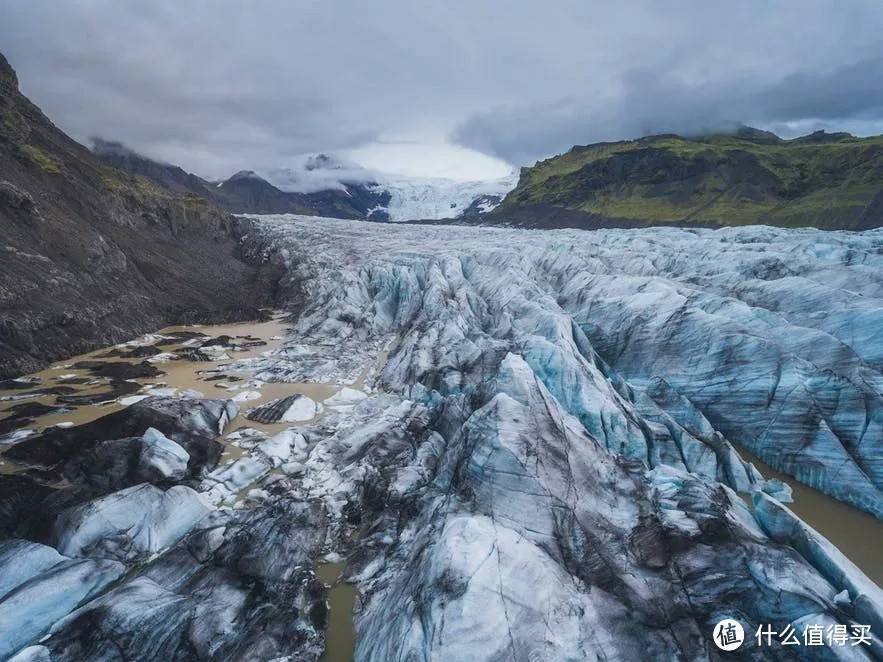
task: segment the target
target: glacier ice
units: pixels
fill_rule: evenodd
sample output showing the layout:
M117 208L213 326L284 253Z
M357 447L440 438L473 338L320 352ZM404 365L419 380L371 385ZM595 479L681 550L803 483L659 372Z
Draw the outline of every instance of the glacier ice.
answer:
M168 438L156 429L151 427L146 430L142 437L142 445L139 460L140 468L146 473L154 473L162 480L181 480L186 476L190 456L180 445Z
M459 180L440 178L415 178L409 179L391 178L376 185L373 189L378 192L387 192L391 195L388 205L378 210L386 211L391 221L396 222L418 219L427 220L454 218L461 216L477 201L481 201L480 212L487 212L494 208L507 193L514 188L518 181L517 172L495 180Z
M11 590L68 558L58 553L54 548L34 542L13 538L0 541L0 598L8 594Z
M343 387L336 393L324 401L324 406L336 407L340 407L353 405L361 401L367 397L366 392L347 387Z
M322 415L268 432L243 426L225 437L235 459L219 467L218 436L239 413L232 401L148 398L87 427L38 436L10 449L34 468L67 475L74 485L54 492L29 476L0 477L0 523L26 540L6 544L31 556L8 571L11 596L71 563L124 563L121 581L75 594L18 639L8 653L27 659L62 661L116 654L131 659L217 658L318 659L324 644L329 595L313 568L325 560L346 558L344 578L358 588L353 617L356 660L543 659L717 659L711 629L722 617L735 617L745 628L871 623L873 645L849 649L853 659L880 657L881 590L829 542L787 509L788 485L764 478L740 453L740 448L852 505L880 514L883 269L883 231L845 233L751 227L713 231L668 228L593 232L390 225L284 216L255 219L242 250L279 268L278 295L302 307L283 347L230 363L229 370L249 370L266 382L316 382L333 389ZM95 477L109 470L95 449L126 448L150 427L190 455L186 477L152 475L153 484L122 485ZM300 398L292 396L248 412L260 425L279 423ZM26 512L15 489L39 505L43 526L16 528L2 517ZM793 653L777 643L761 648L748 636L743 653L753 659L782 659Z
M62 511L55 520L53 541L59 552L68 556L83 556L129 560L140 557L147 557L164 549L182 537L207 513L208 509L195 491L185 485L176 485L164 491L148 483L144 483L120 491L82 505Z
M693 464L709 475L729 472L744 490L760 477L728 460L730 440L749 449L771 466L855 506L883 516L883 376L880 355L883 344L883 231L856 233L745 227L713 231L666 228L588 232L564 231L538 232L490 228L378 226L287 216L262 217L252 239L268 259L280 259L294 281L303 284L311 303L296 329L307 340L353 347L346 361L395 334L398 338L380 377L383 385L398 392L424 387L445 396L467 387L468 371L495 351L518 351L591 433L652 464L659 458ZM634 408L657 408L652 430L642 429Z
M305 395L297 394L286 397L274 399L245 413L249 420L262 423L291 422L298 422L307 421L313 418L322 411L323 406Z
M336 346L347 356L325 373L345 374L353 355L369 364L387 346L374 388L403 397L364 420L364 404L355 407L354 430L318 441L305 465L301 484L339 516L350 516L353 492L384 504L359 517L373 522L355 553L353 576L366 596L356 615L358 659L447 659L469 649L480 659L531 654L527 640L546 642L551 658L586 655L574 646L598 632L597 648L609 657L667 656L691 641L690 655L710 656L704 631L719 618L736 611L747 625L838 619L835 598L844 588L828 569L839 564L793 541L779 548L733 489L773 502L791 497L782 481L766 481L732 444L744 446L786 473L878 516L882 513L879 332L883 304L882 233L827 233L749 228L716 231L667 229L581 233L366 225L288 217L261 218L254 240L267 260L279 260L310 301L295 330L303 342ZM558 613L558 599L581 616L576 624L556 623L566 640L560 644L531 629L537 617L516 610L532 602L550 563L578 580L577 596L543 596L546 620ZM446 548L470 544L472 526L485 531L485 548L496 554L497 603L488 603L477 577L474 595L457 579L464 571ZM419 430L427 416L420 408L440 412L419 450L380 431L391 418ZM839 302L810 314L799 305L835 298L838 287L863 297L856 320ZM504 571L510 544L529 578L522 584ZM676 584L688 602L662 616L655 605L669 600ZM275 376L310 374L282 355ZM453 518L479 518L446 540ZM393 520L388 511L413 513L413 525ZM512 609L517 629L493 620ZM564 457L568 471L554 478L547 472ZM640 612L641 633L622 624ZM598 473L609 456L622 467ZM583 606L587 589L600 616ZM575 471L586 463L595 471L590 479ZM625 489L649 482L649 494ZM615 541L628 541L617 551L604 549ZM471 617L450 610L474 608Z
M210 473L204 479L203 484L207 489L208 498L214 501L218 501L228 498L247 487L270 470L271 465L260 460L244 457L236 460L228 465L221 467Z
M263 441L260 441L254 445L256 451L270 460L274 466L280 466L285 463L296 459L301 460L305 459L307 443L303 435L289 428Z
M81 603L100 592L125 572L125 567L118 562L109 560L73 559L54 565L48 570L19 585L0 600L0 658L5 658L41 635L57 621Z
M843 609L850 609L858 622L870 624L874 632L883 632L883 591L871 581L834 546L801 520L785 506L762 493L755 493L753 499L759 522L771 539L792 546L813 564L830 583L842 591L834 598Z

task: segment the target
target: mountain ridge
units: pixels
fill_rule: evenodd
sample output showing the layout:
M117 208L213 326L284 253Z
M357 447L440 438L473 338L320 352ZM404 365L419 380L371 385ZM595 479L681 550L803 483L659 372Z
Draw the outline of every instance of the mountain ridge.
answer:
M369 217L371 209L387 200L383 194L371 190L370 186L354 183L346 183L340 188L308 193L284 191L253 171L241 170L219 183L212 183L175 165L163 163L138 153L119 142L93 138L92 152L106 164L145 177L154 183L174 190L196 194L231 213L242 214L276 214L287 213L338 217L352 219ZM382 217L375 220L386 220Z
M147 178L112 168L54 126L41 110L19 92L17 75L0 53L0 254L0 378L33 371L52 362L174 323L203 322L256 318L259 307L269 304L274 282L271 268L250 263L240 251L241 222L199 196L155 184Z
M146 157L118 142L94 138L92 152L109 165L146 177L154 183L177 190L196 194L234 214L293 214L376 221L406 222L411 221L476 221L498 204L515 184L514 175L491 180L467 181L444 178L419 177L409 179L403 176L371 171L357 166L340 164L333 158L321 153L308 158L300 170L285 167L265 175L246 168L221 181L209 181L175 166ZM317 171L335 174L317 180L313 175Z
M485 216L486 222L536 227L641 227L649 225L693 225L707 227L754 224L788 227L810 226L826 229L867 229L883 225L883 136L858 138L845 133L817 132L788 141L768 132L745 126L734 133L690 137L662 134L637 139L577 146L566 152L521 169L519 182L498 207Z

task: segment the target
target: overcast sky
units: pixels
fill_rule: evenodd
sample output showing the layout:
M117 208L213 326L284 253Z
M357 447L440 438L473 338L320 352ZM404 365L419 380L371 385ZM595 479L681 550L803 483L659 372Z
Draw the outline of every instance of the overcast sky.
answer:
M710 0L572 0L314 0L69 1L1 0L0 5L0 49L19 73L22 90L62 128L84 143L95 134L214 179L244 168L265 171L289 165L301 154L321 151L341 154L371 168L414 175L489 178L578 144L670 131L697 132L748 123L791 136L822 128L864 134L883 133L883 2L879 0L748 0L721 2Z

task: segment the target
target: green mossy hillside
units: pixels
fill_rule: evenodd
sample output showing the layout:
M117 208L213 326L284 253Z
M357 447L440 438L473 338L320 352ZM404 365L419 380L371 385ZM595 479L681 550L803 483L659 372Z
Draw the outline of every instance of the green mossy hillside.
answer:
M883 136L859 138L843 133L817 133L791 140L783 140L771 133L745 128L734 134L686 138L674 135L658 135L635 140L574 147L569 152L537 163L533 168L523 168L518 185L493 214L499 218L513 212L534 207L557 208L640 224L673 224L738 225L759 223L782 226L812 226L830 229L863 229L883 225Z

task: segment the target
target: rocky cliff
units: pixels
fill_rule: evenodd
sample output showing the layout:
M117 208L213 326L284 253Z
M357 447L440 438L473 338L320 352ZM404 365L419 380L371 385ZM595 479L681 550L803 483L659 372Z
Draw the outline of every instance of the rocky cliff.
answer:
M123 339L143 331L176 322L252 316L266 300L267 276L238 256L237 220L204 200L107 166L53 125L19 90L16 74L0 54L0 312L0 378L35 370L50 361Z

